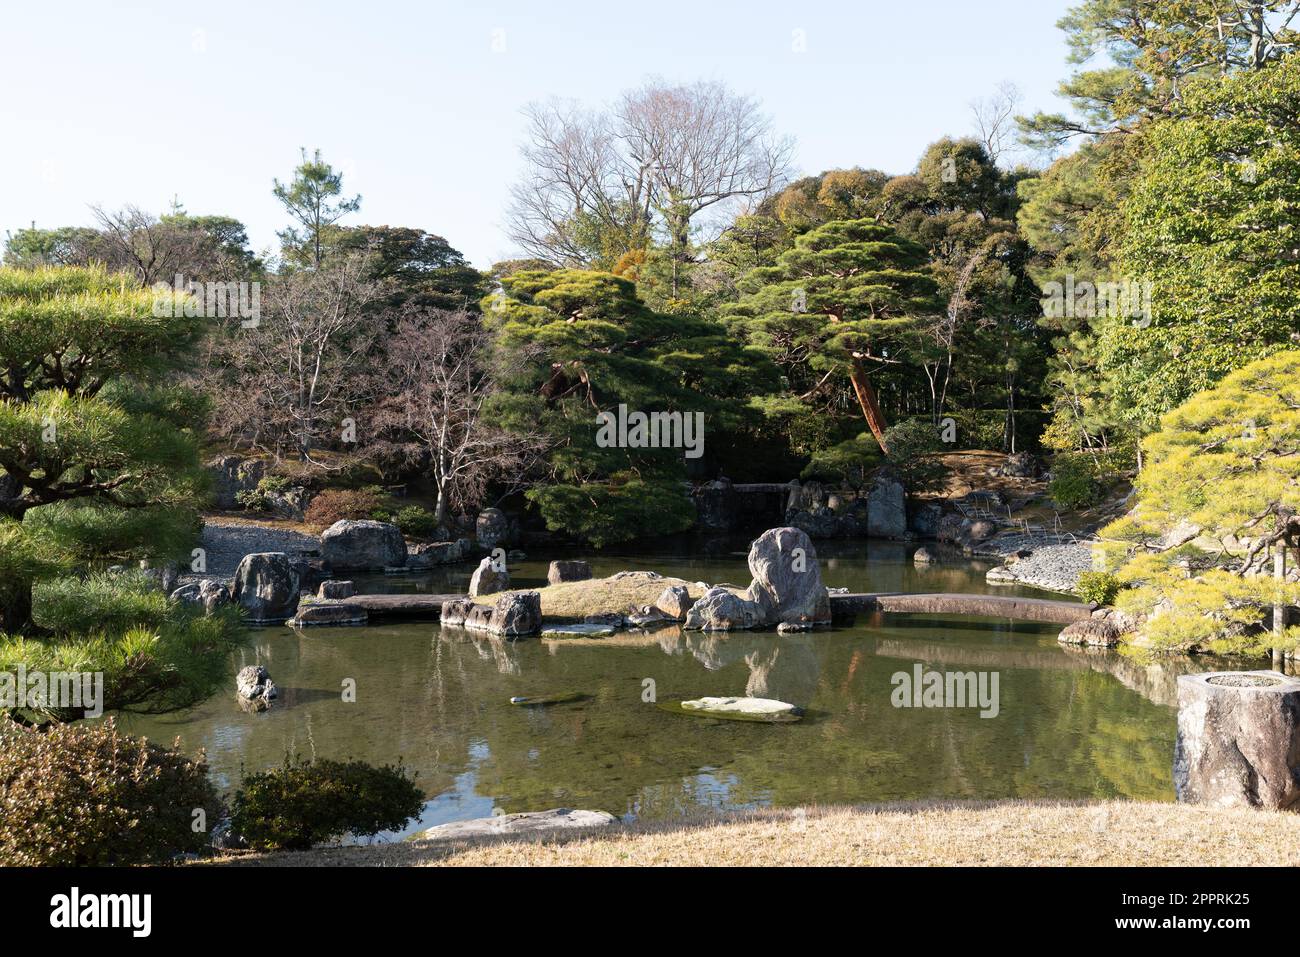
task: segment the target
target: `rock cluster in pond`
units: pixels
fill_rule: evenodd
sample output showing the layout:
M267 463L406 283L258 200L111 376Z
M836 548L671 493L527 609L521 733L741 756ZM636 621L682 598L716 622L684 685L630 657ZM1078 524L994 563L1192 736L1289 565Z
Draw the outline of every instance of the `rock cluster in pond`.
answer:
M472 597L476 597L510 590L511 582L508 570L504 564L489 556L482 559L480 563L472 575L468 588L468 594Z
M609 812L590 810L575 810L562 808L544 811L506 814L439 825L418 833L414 837L419 840L434 840L463 839L506 834L523 834L560 829L573 829L603 827L616 823L617 819Z
M1180 676L1178 680L1178 728L1174 758L1174 781L1178 801L1223 807L1244 806L1272 809L1293 809L1300 806L1300 679L1268 671L1248 672L1215 672Z
M586 581L592 579L592 572L588 562L579 560L555 560L550 563L548 571L548 583L552 585L568 582Z
M685 627L692 630L719 631L763 627L782 624L807 627L831 623L831 613L828 593L822 581L816 552L807 534L799 528L784 527L767 530L753 542L748 557L748 565L754 580L742 596L720 586L711 587L686 613Z
M377 570L404 566L407 559L407 548L401 532L395 524L369 520L340 520L324 531L321 537L321 552L326 563L334 570Z
M503 637L523 637L541 632L542 622L540 595L536 592L511 592L500 595L492 605L474 603L471 599L456 599L443 602L440 622L445 626L452 626L484 631Z
M1058 641L1064 644L1073 644L1097 647L1112 647L1118 644L1120 639L1120 630L1114 622L1104 618L1088 618L1068 624L1059 634Z
M280 623L292 617L298 606L301 580L299 570L284 552L246 554L236 569L230 592L232 600L242 608L248 621L257 624Z
M231 602L230 586L212 579L203 579L185 584L172 592L171 597L175 601L198 604L203 607L205 614L210 615L214 610Z
M873 537L903 539L910 536L906 491L900 473L892 466L882 466L873 473L865 490L853 498L849 492L827 492L819 482L790 483L784 521L790 526L802 529L813 539L825 539L843 537Z
M265 667L260 665L251 665L240 669L236 676L236 689L238 701L246 710L263 711L270 707L271 701L278 697L278 692Z

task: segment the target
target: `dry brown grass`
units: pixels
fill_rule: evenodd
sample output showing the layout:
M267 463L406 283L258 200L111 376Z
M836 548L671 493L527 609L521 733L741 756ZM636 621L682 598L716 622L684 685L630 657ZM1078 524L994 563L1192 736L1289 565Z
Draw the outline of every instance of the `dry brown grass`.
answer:
M611 577L575 582L568 582L535 589L541 597L543 619L567 620L580 619L587 615L608 612L626 613L630 608L653 604L667 586L685 585L693 599L698 599L703 593L696 583L670 577L656 578L631 577L620 579ZM493 604L502 593L493 593L475 598L476 603Z
M676 866L799 865L978 866L997 865L1244 866L1300 864L1300 815L1244 809L1216 809L1160 803L1115 801L1075 803L1006 801L993 803L934 804L768 811L663 824L637 824L577 833L397 844L230 858L220 863L262 866Z

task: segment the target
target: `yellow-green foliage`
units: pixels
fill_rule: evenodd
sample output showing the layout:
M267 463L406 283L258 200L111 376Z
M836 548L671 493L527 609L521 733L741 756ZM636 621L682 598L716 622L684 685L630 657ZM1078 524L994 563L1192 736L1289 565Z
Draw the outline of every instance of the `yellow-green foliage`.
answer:
M1162 418L1161 429L1143 442L1148 464L1137 480L1138 509L1103 530L1107 563L1122 580L1138 586L1121 596L1121 608L1151 615L1142 632L1158 647L1207 646L1224 651L1259 651L1267 647L1295 645L1297 629L1279 639L1262 631L1274 604L1300 605L1300 586L1277 582L1259 573L1272 567L1266 560L1277 543L1295 546L1298 531L1295 515L1300 511L1300 351L1288 351L1255 362L1230 375L1217 387L1198 393ZM1157 539L1182 520L1201 528L1201 541L1219 543L1213 550L1187 544L1164 552L1152 548Z

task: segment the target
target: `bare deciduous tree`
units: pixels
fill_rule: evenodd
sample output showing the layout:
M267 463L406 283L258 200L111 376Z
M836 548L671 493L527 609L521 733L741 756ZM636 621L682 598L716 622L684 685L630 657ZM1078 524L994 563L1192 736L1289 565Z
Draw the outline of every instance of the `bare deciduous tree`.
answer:
M602 254L609 238L631 250L643 243L651 226L663 230L675 264L687 259L693 236L709 222L726 220L739 199L757 201L784 183L793 150L792 140L772 134L770 121L753 98L735 94L723 84L707 80L679 86L654 80L625 94L613 108L599 113L555 103L529 106L529 138L522 150L528 173L512 192L510 234L532 255L569 265L589 265Z
M479 317L460 311L419 309L402 316L388 342L382 364L385 396L378 398L370 417L375 438L370 448L389 458L400 457L409 465L428 468L436 491L436 521L445 522L451 509L472 507L480 503L490 482L518 486L544 444L540 436L512 434L496 426L485 411L490 398L498 392L497 380L489 361L490 336Z
M365 256L337 256L317 269L278 276L264 287L261 314L256 328L230 327L228 336L218 342L221 381L210 385L207 391L215 397L223 431L279 456L291 447L301 460L322 466L311 453L330 440L340 440L340 419L356 415L366 402L366 360L378 333L376 318L364 308L382 293L382 285L368 280Z
M992 162L996 164L1004 153L1015 151L1018 133L1016 113L1022 98L1020 91L1014 83L1002 82L990 96L974 99L970 104L976 135L982 143Z

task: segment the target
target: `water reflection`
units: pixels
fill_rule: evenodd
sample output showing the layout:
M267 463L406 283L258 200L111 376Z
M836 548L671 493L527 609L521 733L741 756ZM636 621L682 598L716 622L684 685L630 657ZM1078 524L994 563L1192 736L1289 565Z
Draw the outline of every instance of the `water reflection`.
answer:
M191 748L205 747L219 784L230 788L241 772L278 764L286 753L406 763L429 798L420 826L488 814L570 806L652 817L673 816L694 805L729 807L941 798L1124 797L1169 800L1176 677L1211 665L1183 658L1144 663L1117 654L1061 648L1050 625L880 615L859 617L852 627L792 635L684 633L675 627L598 639L508 642L425 623L342 629L264 629L232 661L230 688L185 715L126 718L129 729ZM903 546L842 546L824 550L827 581L855 589L984 591L981 572L948 565L918 576ZM974 710L894 708L890 676L920 663L932 669L998 671L1002 702L997 719L981 719ZM660 700L726 694L776 697L809 709L808 719L793 725L756 725L673 715L642 699L649 678ZM638 567L709 581L745 579L743 547L716 555L599 555L596 574ZM238 665L263 663L282 690L282 699L265 714L242 714L233 703L233 675ZM510 696L583 692L585 700L548 707L513 707ZM446 590L459 571L450 570L407 585ZM518 582L546 572L539 560L512 570ZM341 694L347 680L356 682L355 702Z

